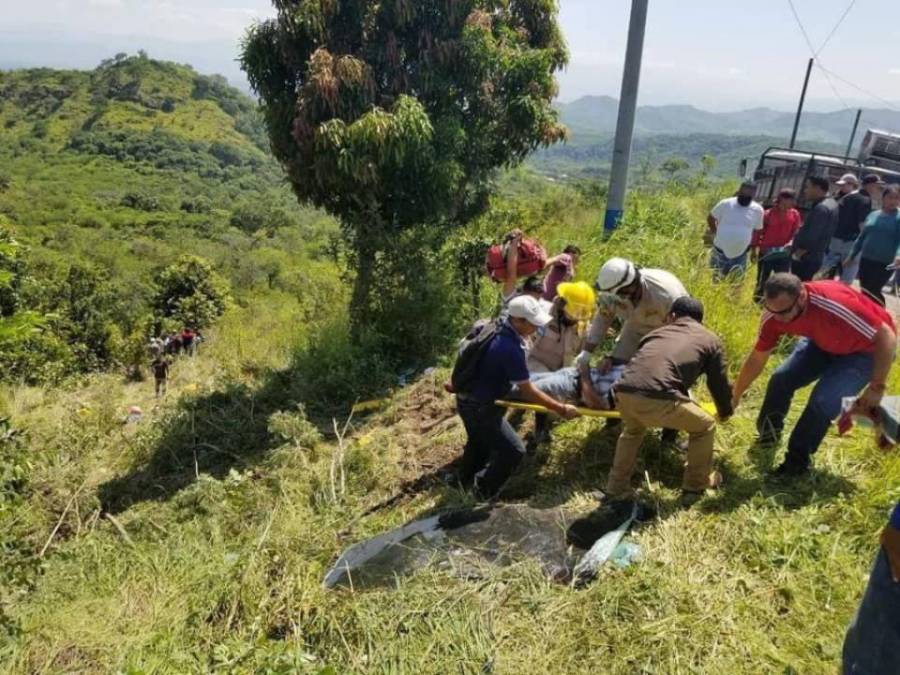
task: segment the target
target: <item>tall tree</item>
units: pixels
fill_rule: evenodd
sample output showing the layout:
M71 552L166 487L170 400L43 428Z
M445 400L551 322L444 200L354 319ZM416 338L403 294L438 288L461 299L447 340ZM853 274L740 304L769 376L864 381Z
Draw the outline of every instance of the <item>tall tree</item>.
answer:
M453 226L463 223L486 208L490 181L496 169L518 163L533 149L560 141L567 134L551 104L557 90L554 73L568 61L557 19L557 0L274 0L278 16L249 28L242 52L242 65L260 99L274 153L282 163L299 199L323 208L341 219L350 261L356 272L352 309L356 335L383 310L395 316L391 303L406 296L420 277L417 272Z

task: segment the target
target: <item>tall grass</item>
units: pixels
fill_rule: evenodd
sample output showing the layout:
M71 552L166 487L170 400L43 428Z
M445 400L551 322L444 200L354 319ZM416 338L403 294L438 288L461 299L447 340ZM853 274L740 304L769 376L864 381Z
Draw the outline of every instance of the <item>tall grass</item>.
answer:
M2 401L16 424L28 428L35 466L28 511L34 548L41 549L57 521L63 524L51 540L37 585L7 605L21 632L4 641L0 661L9 672L249 673L376 672L832 673L837 667L843 633L863 589L879 530L900 486L900 458L874 450L870 433L859 430L842 440L831 434L818 454L814 476L790 485L775 485L762 478L777 457L753 444L753 423L765 379L753 389L735 419L718 429L716 458L726 477L725 488L685 512L677 504L683 458L648 439L642 452L642 491L659 508L660 518L634 534L645 560L625 570L609 570L587 591L575 592L544 579L536 563L524 561L469 582L430 570L383 589L327 592L320 587L325 570L344 546L433 510L466 501L462 494L438 487L362 519L363 510L392 493L409 474L410 457L426 462L462 446L463 432L457 425L424 434L425 411L448 410L451 404L429 380L397 394L385 412L357 425L344 457L346 488L334 490L331 475L337 444L269 433L311 395L306 368L290 367L298 308L260 306L228 316L197 360L177 366L174 396L155 410L148 391L104 376L64 391L6 390ZM607 241L598 237L600 210L566 187L515 198L525 225L553 249L574 241L586 250L578 275L588 280L607 256L615 254L674 271L706 305L709 325L724 337L733 373L754 341L758 320L749 283L712 283L700 239L706 210L724 190L675 191L633 196L623 228ZM612 458L615 437L586 418L557 426L551 446L528 460L508 490L538 507L563 504L575 510L593 508L588 492L602 486ZM102 508L103 487L139 473L144 476L109 520ZM324 333L318 375L344 354L337 334ZM124 404L144 404L148 419L135 427L119 423ZM137 486L154 496L142 499Z

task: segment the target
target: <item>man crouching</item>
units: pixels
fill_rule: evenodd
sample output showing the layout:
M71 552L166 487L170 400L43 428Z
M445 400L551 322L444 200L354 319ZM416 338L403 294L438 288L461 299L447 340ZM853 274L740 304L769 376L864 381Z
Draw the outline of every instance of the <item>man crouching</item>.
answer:
M649 333L643 338L637 351L614 388L615 403L622 416L623 428L618 440L614 460L604 492L606 500L613 501L633 498L632 480L640 447L648 428L660 427L685 431L690 435L683 481L682 503L687 507L697 501L708 487L718 487L719 477L711 474L716 420L692 400L689 391L701 375L706 375L707 385L715 403L720 421L733 415L730 385L728 381L723 345L718 337L702 325L704 311L702 302L686 295L673 303L666 325Z

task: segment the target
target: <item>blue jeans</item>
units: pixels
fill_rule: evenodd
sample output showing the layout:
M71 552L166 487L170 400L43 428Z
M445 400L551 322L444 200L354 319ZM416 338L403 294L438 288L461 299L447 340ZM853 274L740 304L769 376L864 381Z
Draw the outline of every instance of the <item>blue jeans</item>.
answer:
M768 384L764 401L757 420L757 429L761 435L780 434L794 394L799 389L818 381L800 418L796 424L789 440L786 462L808 467L811 454L816 452L832 422L840 413L842 397L856 396L871 378L874 356L870 353L858 353L841 356L824 351L806 338L799 340L793 352L774 372Z
M710 259L710 266L714 271L717 278L725 277L730 273L735 272L741 274L745 273L747 266L748 254L747 250L741 255L734 258L729 258L721 250L714 246L712 249Z
M470 399L457 398L457 409L466 430L467 438L460 469L460 478L465 483L474 480L476 491L487 498L497 494L522 460L525 450L523 443L505 417L505 410L491 402L484 403Z
M879 552L860 606L847 632L843 649L843 675L879 675L891 673L900 673L900 584L892 580L886 553L882 547Z
M833 271L838 271L841 281L850 286L856 278L858 273L859 263L858 257L846 267L843 266L843 262L850 254L856 240L846 241L836 238L832 238L829 248L824 257L820 271L824 274L832 272L827 278L833 278Z
M559 401L573 403L580 399L580 393L578 385L578 373L576 368L570 367L547 373L532 373L530 380L533 385L542 392Z

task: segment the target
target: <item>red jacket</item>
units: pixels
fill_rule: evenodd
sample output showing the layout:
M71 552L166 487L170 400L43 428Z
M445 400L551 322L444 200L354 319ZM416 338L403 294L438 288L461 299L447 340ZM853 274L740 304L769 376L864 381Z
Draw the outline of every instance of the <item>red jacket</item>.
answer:
M792 208L785 212L773 207L765 211L763 229L755 233L752 246L763 249L786 246L791 241L802 224L802 218L799 212Z

